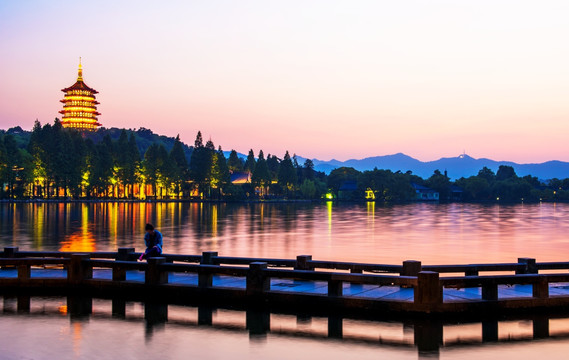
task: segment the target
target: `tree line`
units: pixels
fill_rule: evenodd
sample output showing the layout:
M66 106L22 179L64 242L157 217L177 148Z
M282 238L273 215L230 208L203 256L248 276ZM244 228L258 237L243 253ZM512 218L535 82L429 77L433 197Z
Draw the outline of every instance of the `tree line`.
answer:
M54 123L42 125L36 120L32 132L21 131L0 131L0 199L59 199L63 198L84 199L106 198L111 199L199 199L226 200L269 199L314 199L369 200L389 202L414 201L423 187L438 192L440 201L514 202L523 201L569 201L569 179L551 179L545 183L532 176L518 177L511 166L500 166L496 173L485 167L474 176L451 181L447 175L437 170L426 180L412 173L377 169L362 172L348 166L335 169L327 175L314 169L314 163L308 158L300 165L296 156L286 151L282 158L259 151L256 155L252 149L243 160L234 149L227 158L220 146L216 148L212 140L204 141L201 132L197 133L193 148L184 145L178 136L172 141L155 136L149 129L136 131L122 129L115 134L103 129L87 134L64 128L57 118ZM241 181L232 181L232 177L240 177Z

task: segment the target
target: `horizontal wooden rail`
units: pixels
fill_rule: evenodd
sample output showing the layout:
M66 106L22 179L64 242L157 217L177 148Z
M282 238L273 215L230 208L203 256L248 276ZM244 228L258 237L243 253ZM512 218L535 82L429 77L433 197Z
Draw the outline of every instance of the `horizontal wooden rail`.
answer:
M240 258L232 257L226 257L214 256L213 259L213 263L217 265L225 264L236 265L248 265L254 262L266 262L268 266L283 267L290 267L292 268L296 266L296 260L286 259L257 258L246 258L244 257Z
M372 264L360 263L344 262L324 261L308 260L308 266L314 269L328 269L345 270L349 270L356 273L365 271L368 272L397 273L401 273L404 267L400 265L390 265Z
M202 255L189 255L169 254L162 254L161 256L165 257L167 261L185 262L190 263L200 263L202 259Z
M69 258L63 258L59 259L55 258L0 258L0 265L5 266L12 266L25 265L32 266L55 265L64 265L69 264L70 260Z
M540 263L536 263L536 266L538 270L565 270L569 269L569 262L542 262Z
M54 258L69 258L78 252L64 252L50 251L44 252L46 251L39 252L25 251L21 251L17 253L17 257L38 257L45 258L49 257ZM86 252L83 254L89 254L91 258L101 258L105 259L106 258L111 259L116 257L117 252Z
M423 265L422 269L426 271L432 271L440 273L459 273L474 274L480 272L491 272L522 271L526 268L525 264L513 263L501 263L497 264L476 264L454 265Z
M128 270L132 270L145 271L148 266L146 262L123 261L111 260L100 260L102 259L97 260L87 259L86 261L91 267L96 268L109 268L111 269L119 267Z
M525 274L521 275L510 275L488 276L477 276L455 277L445 277L440 279L441 285L445 287L454 287L463 288L478 287L489 284L498 285L518 285L535 284L543 281L552 282L569 282L569 274Z

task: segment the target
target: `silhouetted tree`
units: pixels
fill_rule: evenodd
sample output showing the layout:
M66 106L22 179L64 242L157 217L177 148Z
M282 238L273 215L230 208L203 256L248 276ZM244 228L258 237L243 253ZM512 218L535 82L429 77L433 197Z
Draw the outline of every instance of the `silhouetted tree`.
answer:
M250 149L245 163L244 166L244 170L249 171L252 175L255 169L256 163L256 162L254 154L252 149Z
M243 169L243 161L239 158L237 153L235 150L231 150L227 164L230 171L242 171Z
M260 150L258 157L252 177L252 183L256 186L261 187L262 191L262 195L264 194L266 187L270 186L271 180L271 176L267 166L267 164L262 150Z
M189 178L189 168L187 160L178 134L173 146L170 152L169 157L169 161L173 166L173 174L172 180L174 184L176 196L179 198L181 193L183 189L183 185Z
M513 167L512 166L500 165L498 170L496 174L496 180L499 181L517 177Z
M297 182L297 177L296 170L294 166L288 151L287 150L282 161L280 164L278 175L278 183L282 186L288 196L290 191L294 191L294 188Z

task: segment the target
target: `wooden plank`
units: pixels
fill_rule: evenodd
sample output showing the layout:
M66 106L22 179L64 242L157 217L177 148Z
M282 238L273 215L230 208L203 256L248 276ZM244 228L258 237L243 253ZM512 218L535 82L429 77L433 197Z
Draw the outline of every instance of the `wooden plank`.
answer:
M294 279L298 279L320 281L328 281L332 280L355 283L362 284L389 285L416 285L417 281L416 277L396 276L390 276L366 274L356 274L314 271L292 270L268 269L264 271L272 278Z
M182 264L161 264L160 266L164 271L171 272L192 272L196 273L200 272L205 274L206 273L221 275L242 276L246 276L249 268L241 267L234 267L214 265L204 265Z

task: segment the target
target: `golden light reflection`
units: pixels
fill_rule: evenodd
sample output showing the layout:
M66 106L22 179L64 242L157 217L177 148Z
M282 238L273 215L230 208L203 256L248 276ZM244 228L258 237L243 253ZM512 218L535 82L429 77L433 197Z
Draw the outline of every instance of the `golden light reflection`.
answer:
M258 227L262 230L264 227L264 209L265 211L264 205L262 202L260 205L260 227Z
M212 235L214 238L214 240L216 240L217 234L218 211L217 204L213 204L212 207L211 225L212 227Z
M332 232L332 208L333 202L331 201L327 201L326 204L328 219L328 232L330 236Z
M33 236L34 240L34 244L36 248L42 248L43 238L46 230L45 227L45 208L44 204L39 204L35 209L33 228L34 233Z
M375 205L376 205L375 201L368 201L367 204L367 216L368 222L371 226L372 230L376 229L375 228ZM372 232L373 235L376 232Z
M80 252L94 252L96 249L95 243L95 239L92 233L88 232L85 235L83 231L77 232L65 237L65 239L62 243L59 251Z
M80 346L82 338L82 323L78 321L73 323L73 349L75 354L77 358L80 358L81 356Z
M13 233L13 245L16 245L19 237L20 237L19 230L18 222L18 218L19 217L15 216L16 212L16 203L14 203L11 207L12 217L12 221L13 225L12 226L14 230Z
M163 203L155 203L154 207L156 208L156 224L153 225L157 228L162 228L163 218Z
M117 243L118 239L118 204L116 203L113 203L109 204L109 210L108 215L110 227L110 239L114 241L115 245Z
M89 204L82 204L81 211L81 229L78 231L65 237L65 240L61 244L60 251L83 252L93 252L96 248L95 243L95 239L92 233L89 228Z

